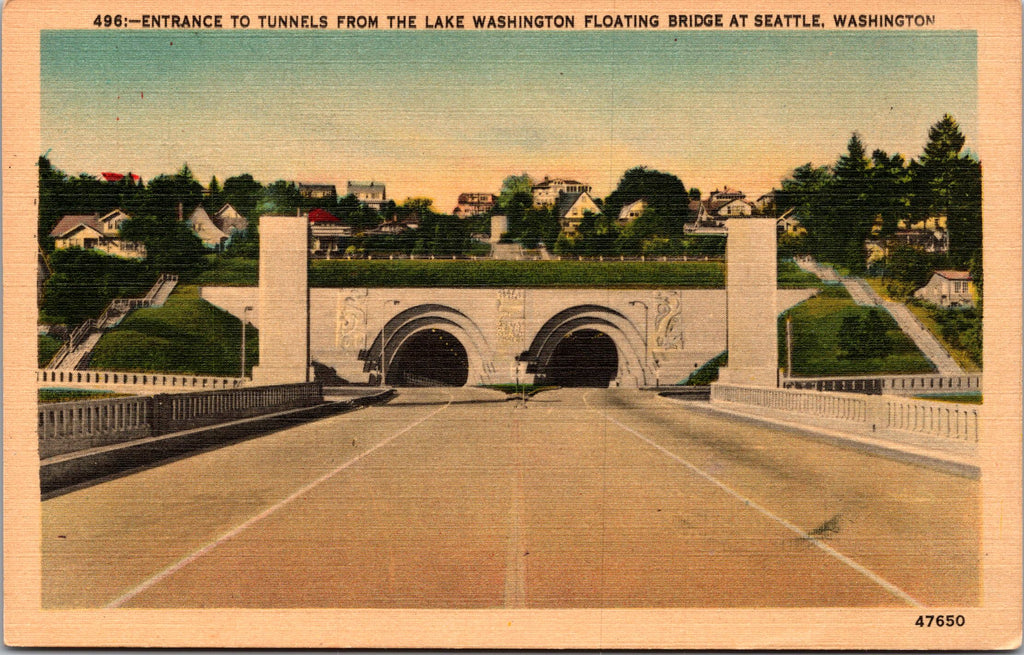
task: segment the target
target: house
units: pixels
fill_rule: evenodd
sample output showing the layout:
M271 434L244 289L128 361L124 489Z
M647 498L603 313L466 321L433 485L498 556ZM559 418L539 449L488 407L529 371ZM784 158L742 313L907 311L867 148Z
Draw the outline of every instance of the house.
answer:
M633 202L624 205L619 213L618 222L621 226L627 225L643 215L649 205L646 200L641 198Z
M363 182L347 181L347 195L353 195L361 204L377 211L381 211L384 206L387 202L386 189L386 185L372 181L368 182Z
M203 207L199 204L189 216L187 220L189 225L192 230L201 240L206 248L219 249L223 247L229 239L229 235L222 231L212 220Z
M488 193L461 193L458 198L458 203L451 214L459 218L467 218L488 212L493 208L496 202L497 198L494 194Z
M340 252L346 246L343 240L353 235L351 226L344 225L341 220L326 210L317 208L310 211L308 215L310 227L310 250L319 254L324 254L329 258L332 253Z
M801 236L807 233L806 228L802 227L800 220L793 215L793 211L791 208L776 220L777 231L779 235L796 236Z
M419 224L418 219L414 218L403 220L394 220L386 221L373 230L366 233L369 234L382 234L386 235L399 234L408 230L414 230L419 228Z
M928 284L914 292L914 297L945 308L958 307L969 307L974 305L974 286L971 274L967 271L945 270L940 270L934 272Z
M745 199L745 195L740 191L725 186L724 190L714 190L706 200L691 201L690 206L691 211L696 217L695 224L696 228L723 228L727 220L732 217L753 215L754 205Z
M562 228L562 232L572 237L578 232L578 228L586 214L600 215L601 211L594 200L587 191L577 193L561 193L556 204L556 212Z
M540 183L532 187L533 203L535 207L554 206L559 200L559 196L564 193L573 194L590 193L591 186L575 180L559 178L551 179L546 176Z
M771 212L775 207L776 201L775 192L771 191L758 197L752 204L754 210L760 214L765 214Z
M297 183L298 190L301 197L309 199L336 199L337 194L335 185L329 184L317 184Z
M55 239L55 249L77 248L98 250L107 254L126 258L141 259L146 257L145 247L140 243L125 241L120 238L120 230L123 223L131 217L118 208L102 216L98 214L64 216L49 234Z
M210 218L217 228L224 233L230 235L235 231L245 231L249 225L247 219L238 212L234 207L229 204L225 204Z

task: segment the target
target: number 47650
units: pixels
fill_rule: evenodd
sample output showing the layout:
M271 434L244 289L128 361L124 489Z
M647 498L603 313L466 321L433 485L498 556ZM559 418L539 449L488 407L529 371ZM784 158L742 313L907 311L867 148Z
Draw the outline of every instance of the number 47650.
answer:
M962 615L920 615L915 622L915 625L922 627L961 627L965 625L965 617Z

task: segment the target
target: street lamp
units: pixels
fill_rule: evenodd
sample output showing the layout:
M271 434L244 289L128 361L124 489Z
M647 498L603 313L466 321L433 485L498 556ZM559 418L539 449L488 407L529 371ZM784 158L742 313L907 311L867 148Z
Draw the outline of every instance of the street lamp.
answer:
M383 387L386 383L386 367L387 363L386 356L386 331L385 308L389 305L397 305L401 302L398 300L386 300L382 306L382 320L381 343L381 375L380 386Z
M644 323L644 367L645 383L648 371L648 352L649 348L648 343L648 319L649 309L647 303L636 300L628 302L631 306L640 305L644 308L644 314L645 318Z
M253 306L245 306L243 310L241 332L241 373L240 377L244 379L246 376L246 327L248 312L253 310Z

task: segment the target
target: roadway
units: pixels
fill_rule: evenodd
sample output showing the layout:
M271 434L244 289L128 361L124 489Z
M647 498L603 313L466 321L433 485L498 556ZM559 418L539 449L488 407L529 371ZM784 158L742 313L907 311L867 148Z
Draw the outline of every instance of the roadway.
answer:
M43 501L43 607L291 607L446 608L935 606L979 603L979 482L822 443L635 390L568 389L541 393L523 408L494 391L471 389L404 389L389 405L366 408L186 458Z

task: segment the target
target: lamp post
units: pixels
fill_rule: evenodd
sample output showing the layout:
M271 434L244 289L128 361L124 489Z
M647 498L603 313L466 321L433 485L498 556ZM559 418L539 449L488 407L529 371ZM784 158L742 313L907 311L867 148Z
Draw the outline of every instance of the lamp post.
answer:
M401 302L398 300L385 300L382 306L382 320L381 343L381 371L382 371L380 383L382 387L386 384L386 368L387 364L386 355L386 345L387 341L386 336L386 321L385 310L388 305L397 305Z
M244 379L246 376L246 328L248 312L253 310L253 306L245 306L243 310L241 332L241 373L240 377Z
M631 306L640 305L644 308L644 314L645 318L644 323L644 369L645 383L648 371L648 352L649 348L648 343L648 321L649 309L647 303L636 300L628 302Z

